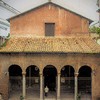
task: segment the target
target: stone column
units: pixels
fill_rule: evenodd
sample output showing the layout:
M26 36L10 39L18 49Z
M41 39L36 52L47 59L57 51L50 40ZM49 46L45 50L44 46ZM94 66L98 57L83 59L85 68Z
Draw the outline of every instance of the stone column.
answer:
M75 73L75 100L77 100L78 90L78 74L80 73Z
M43 86L43 76L40 72L40 100L43 100L43 89L44 91Z
M0 100L4 100L2 98L2 94L0 92Z
M22 80L23 87L22 85L23 89L22 92L23 94L24 99L26 96L26 79L25 75L26 77L26 72L22 72L23 78L23 82Z
M60 100L60 73L58 73L57 80L57 100Z

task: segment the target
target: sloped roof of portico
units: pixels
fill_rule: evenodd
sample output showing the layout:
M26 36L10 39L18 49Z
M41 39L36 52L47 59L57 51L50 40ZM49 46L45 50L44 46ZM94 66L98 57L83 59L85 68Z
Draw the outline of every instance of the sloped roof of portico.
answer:
M17 53L21 52L34 53L38 52L36 53L54 53L52 52L57 53L55 52L60 53L100 53L100 45L97 44L90 36L86 34L87 35L83 34L84 35L80 34L69 35L66 37L35 37L30 34L25 35L21 35L15 34L17 35L11 35L10 39L7 41L6 46L1 47L0 49L0 53L14 53L19 52Z

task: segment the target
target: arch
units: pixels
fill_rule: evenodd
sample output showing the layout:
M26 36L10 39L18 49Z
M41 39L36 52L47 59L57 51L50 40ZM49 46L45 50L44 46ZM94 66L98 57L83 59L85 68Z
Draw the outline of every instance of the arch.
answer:
M48 86L49 90L52 91L56 91L56 82L57 70L55 66L51 65L46 65L48 66L45 66L43 70L44 82L44 87Z
M84 65L85 66L81 66L78 72L79 72L78 79L78 92L81 93L81 94L82 99L85 95L86 96L90 99L91 99L92 85L92 76L91 78L92 68L90 66Z
M58 74L58 71L59 67L58 69L59 65L54 63L45 63L44 65L43 63L41 70L43 74L44 69L48 67L49 66L51 66L55 68ZM56 68L56 66L57 66L57 67Z
M27 94L27 98L31 97L30 96L30 92L31 90L32 98L35 96L37 99L39 96L40 84L39 86L40 83L39 82L40 78L38 77L40 77L39 72L40 72L39 68L35 65L31 65L27 67L26 70L26 84L27 90L26 88Z
M92 68L90 66L84 65L85 66L81 66L78 72L79 73L79 77L91 77Z
M66 65L62 67L61 72L61 96L63 99L63 96L64 96L65 99L65 96L66 96L66 99L69 92L70 93L72 100L74 96L74 74L75 70L74 70L73 66L70 65ZM64 95L63 94L64 94L66 95Z
M31 65L27 67L26 70L26 76L39 76L39 72L40 72L39 68L35 65Z
M70 65L64 65L66 66L62 67L61 72L61 76L72 77L74 77L74 72L75 72L74 68Z
M15 65L20 67L23 72L23 67L21 63L17 62L11 62L6 64L7 68L6 71L10 71L9 70L10 67Z
M79 72L79 69L85 66L90 67L92 71L94 68L95 68L93 64L87 63L89 64L82 64L84 63L80 64L80 67L78 69Z
M19 76L17 75L22 76L22 70L20 66L18 65L14 65L16 64L12 65L8 68L9 76Z
M12 65L8 68L9 76L9 91L10 95L9 93L10 97L14 94L13 93L17 92L15 93L19 95L16 95L19 97L21 92L22 86L22 70L20 66L18 65L14 65L16 64Z
M43 75L45 75L45 70L50 71L47 69L51 68L50 69L56 72L55 74L57 77L57 71L56 67L52 65L46 65L43 70Z

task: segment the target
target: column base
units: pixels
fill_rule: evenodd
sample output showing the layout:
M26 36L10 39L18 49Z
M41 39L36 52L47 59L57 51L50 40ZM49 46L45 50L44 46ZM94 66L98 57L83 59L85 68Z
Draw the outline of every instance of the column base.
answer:
M60 100L60 98L57 98L57 100Z

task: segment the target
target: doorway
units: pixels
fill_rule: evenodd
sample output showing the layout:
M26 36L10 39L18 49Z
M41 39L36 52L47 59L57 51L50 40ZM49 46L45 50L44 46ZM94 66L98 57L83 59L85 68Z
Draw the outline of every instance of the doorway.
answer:
M8 70L9 72L9 97L11 100L14 99L15 96L18 100L19 98L22 94L22 68L21 70L20 66L16 65L11 65Z
M92 69L88 66L83 66L79 69L78 82L78 91L81 96L81 98L87 100L88 99L89 100L93 99L91 97L91 93L92 87L91 86L92 82L91 79L92 81L91 76Z
M68 97L68 100L70 99L71 100L75 99L74 98L74 68L72 66L68 65L64 66L61 70L61 96L62 100L64 100L66 97L66 100L67 100Z
M57 91L56 86L56 80L57 72L56 68L52 65L48 65L44 68L43 72L44 80L44 88L47 86L49 89L48 97L51 98L56 98L56 89Z
M26 94L28 99L31 98L33 98L33 100L38 99L39 99L39 98L40 92L39 94L40 90L40 84L39 80L40 82L39 75L39 68L37 66L33 65L29 66L26 70Z

